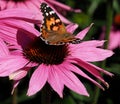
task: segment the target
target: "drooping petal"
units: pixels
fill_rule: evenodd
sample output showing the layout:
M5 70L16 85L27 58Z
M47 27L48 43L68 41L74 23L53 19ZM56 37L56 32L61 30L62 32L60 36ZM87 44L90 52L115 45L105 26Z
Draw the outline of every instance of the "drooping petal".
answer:
M55 66L49 66L49 73L48 82L54 90L58 93L60 97L63 97L63 91L64 85L61 80L59 76L61 76L61 73L58 73L58 70L61 70L56 67L58 66L53 65Z
M48 77L48 73L49 71L48 67L42 64L34 71L34 72L31 77L29 84L29 89L28 87L27 95L30 96L36 93L43 88L43 87L47 81Z
M67 63L63 63L65 64L64 67L67 67L65 68L71 71L76 73L77 74L78 74L83 77L89 80L93 83L100 88L104 90L104 88L97 82L91 78L86 74L79 68L69 62L70 63L66 62ZM68 66L69 68L70 69L67 68ZM74 60L74 59L73 58L73 60Z
M90 66L95 68L97 70L103 73L112 77L113 76L115 75L101 68L96 66L93 64L89 63Z
M95 66L91 64L80 59L73 59L77 61L73 63L77 63L76 64L83 68L94 76L101 81L104 85L108 87L109 86L107 82L103 79L100 73L101 72L103 72L103 71L98 70L100 69L96 69L99 67L93 67ZM111 74L110 74L108 71L109 74L107 75L113 75ZM105 72L105 74L106 74L106 73ZM99 72L99 71L100 71L100 72Z
M60 75L61 79L66 86L70 89L74 91L79 94L87 96L89 96L88 91L87 93L86 89L82 83L72 72L68 70L63 66L61 67L62 66L57 67L59 68L58 72L59 71L60 74L61 72L61 77ZM69 67L68 68L69 70Z
M20 82L20 80L14 80L12 92L11 90L11 94L13 94L15 90L15 89L18 85Z
M28 70L30 70L30 67L25 67L23 68L18 70L9 75L9 79L12 80L20 80L27 75Z

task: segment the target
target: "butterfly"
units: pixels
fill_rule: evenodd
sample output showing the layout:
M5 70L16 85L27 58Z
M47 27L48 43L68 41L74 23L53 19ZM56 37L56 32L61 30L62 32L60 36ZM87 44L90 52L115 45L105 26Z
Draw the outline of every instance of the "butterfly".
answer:
M40 38L44 41L45 41L46 44L51 45L62 45L70 43L75 44L77 44L81 42L82 41L78 38L77 38L72 34L68 32L67 31L64 24L63 23L55 12L54 10L53 12L53 9L45 3L42 3L40 8L43 16L43 23L41 27L41 33Z

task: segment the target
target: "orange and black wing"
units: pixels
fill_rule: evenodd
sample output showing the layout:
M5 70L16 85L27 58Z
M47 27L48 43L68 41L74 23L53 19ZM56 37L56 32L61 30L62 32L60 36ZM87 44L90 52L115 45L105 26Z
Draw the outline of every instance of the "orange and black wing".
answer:
M41 11L43 15L43 23L41 27L41 39L47 43L47 44L52 45L62 45L68 43L74 43L72 44L79 43L80 41L80 39L76 38L75 37L75 36L67 32L65 27L64 25L58 16L53 10L53 9L50 8L46 3L42 3L41 6Z

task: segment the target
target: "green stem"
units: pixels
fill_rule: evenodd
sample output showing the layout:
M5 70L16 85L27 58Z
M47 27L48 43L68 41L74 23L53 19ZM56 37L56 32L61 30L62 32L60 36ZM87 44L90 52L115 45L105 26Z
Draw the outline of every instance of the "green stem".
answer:
M107 40L107 42L105 42L104 48L107 49L108 47L109 37L112 23L113 15L113 0L107 0L107 9L106 22L106 31L105 40Z
M41 104L51 104L51 95L52 95L50 86L47 84L46 84L42 90L41 93Z
M102 1L100 0L96 0L92 1L92 2L88 10L88 13L90 16L93 15L94 12L98 6L98 4Z
M104 48L107 49L108 47L109 37L112 23L113 11L113 0L107 0L106 5L107 3L107 8L106 21L106 27L105 40L107 40L104 45ZM92 104L98 104L98 101L100 93L100 89L97 87L96 86L94 99ZM101 64L101 68L105 69L106 65L106 60L104 60Z
M12 100L12 104L17 104L17 89L15 89L13 95Z

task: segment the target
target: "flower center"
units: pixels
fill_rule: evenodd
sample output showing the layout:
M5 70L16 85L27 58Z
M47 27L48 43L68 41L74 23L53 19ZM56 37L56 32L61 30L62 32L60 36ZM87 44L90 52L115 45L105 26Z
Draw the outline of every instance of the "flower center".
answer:
M23 49L24 55L26 58L33 62L40 63L40 64L43 63L49 65L49 64L51 65L55 64L59 64L63 62L65 57L67 56L69 52L68 51L68 46L66 45L62 45L56 46L58 45L54 46L56 45L48 45L44 43L46 42L42 41L38 36L33 42L28 45L30 46L27 46L27 47Z

